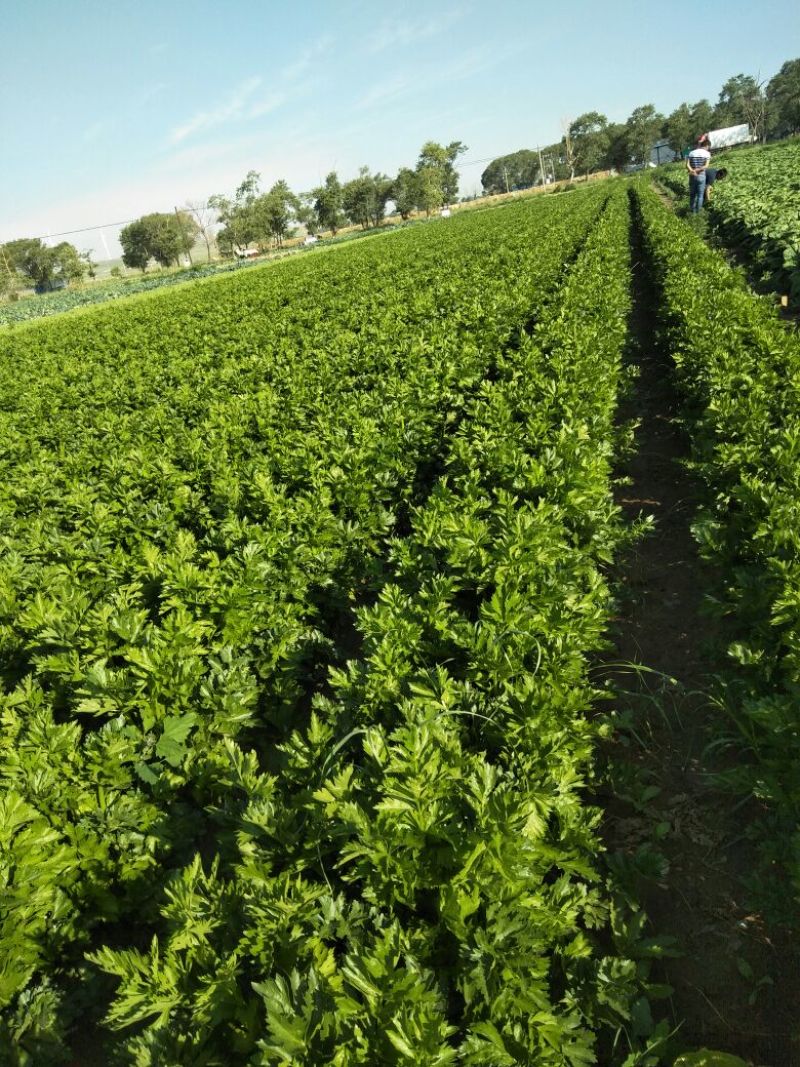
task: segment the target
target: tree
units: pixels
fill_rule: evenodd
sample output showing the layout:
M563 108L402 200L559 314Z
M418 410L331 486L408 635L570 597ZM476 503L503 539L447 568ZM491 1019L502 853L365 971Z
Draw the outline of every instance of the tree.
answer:
M692 129L688 144L690 145L694 144L698 136L711 130L717 127L715 108L705 99L701 99L691 106L691 119Z
M440 185L444 203L451 203L457 199L458 189L458 174L455 168L455 161L457 157L467 151L467 146L459 141L455 141L446 146L428 140L422 147L417 165L417 171L420 175L425 169L438 170L440 174ZM431 186L432 181L429 177L423 181Z
M237 189L233 198L220 194L214 194L208 198L208 204L216 213L221 227L217 235L218 248L225 254L231 255L236 251L244 248L255 239L255 230L254 205L259 195L260 175L251 169Z
M20 281L18 273L12 263L3 245L0 245L0 295L10 297L20 287Z
M384 216L386 204L390 197L392 186L392 181L382 174L370 175L368 167L362 166L357 177L344 185L342 192L342 201L344 212L352 222L366 228L379 225Z
M794 59L786 62L767 85L766 94L769 106L769 131L773 136L784 137L800 131L800 59Z
M719 126L729 126L747 122L750 127L750 132L754 140L765 138L767 123L767 99L764 89L764 83L751 75L738 74L726 81L720 92L715 118Z
M392 184L391 197L402 219L407 220L413 210L417 205L420 198L419 180L418 175L415 171L407 167L403 167L399 171Z
M630 157L627 125L620 123L610 123L606 130L608 138L608 146L603 158L603 166L621 171L630 162Z
M522 149L513 153L496 158L486 167L481 176L481 182L485 194L490 195L505 192L509 189L526 188L534 185L539 169L538 153L528 149Z
M571 178L576 168L587 174L600 168L609 144L608 121L605 115L593 111L578 116L570 125L568 131L570 143L569 147L571 170Z
M299 206L299 200L284 180L278 180L267 193L257 198L252 204L253 222L256 239L264 243L271 241L280 246L289 232Z
M697 135L692 119L692 112L689 103L682 103L665 119L662 129L662 134L675 154L681 156L686 148L692 145Z
M319 227L317 216L313 204L313 193L303 193L298 196L297 203L295 210L295 218L296 222L304 227L308 234L317 234Z
M162 266L180 262L180 257L192 244L197 231L196 226L190 216L185 213L151 213L126 226L121 232L119 238L123 251L122 259L126 266L145 270L150 260L154 259Z
M139 269L145 272L151 257L147 227L141 219L135 221L122 229L119 236L119 241L122 248L122 260L125 266L130 268Z
M320 230L330 230L334 237L338 230L344 222L342 186L335 171L331 171L326 177L323 185L312 190L313 207Z
M64 241L50 249L39 239L29 238L7 242L3 247L4 270L10 269L19 273L31 284L40 289L52 287L58 280L67 282L79 280L84 276L88 268L86 256L82 256L73 245Z
M643 165L647 164L650 160L653 145L659 137L664 120L651 103L634 109L626 123L626 137L629 157L636 163Z
M214 225L216 214L212 205L199 202L187 202L183 211L192 218L196 227L196 232L203 237L207 250L207 261L211 262L211 241L214 235Z
M424 166L417 169L417 203L419 208L425 211L427 215L443 206L446 201L444 186L444 177L442 169L436 166Z

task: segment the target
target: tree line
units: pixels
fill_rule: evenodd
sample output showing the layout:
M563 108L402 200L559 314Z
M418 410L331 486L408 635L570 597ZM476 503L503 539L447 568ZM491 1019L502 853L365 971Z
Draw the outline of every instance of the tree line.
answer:
M177 261L202 237L210 260L212 238L221 254L231 257L254 244L261 250L279 246L301 225L310 235L326 231L334 235L345 225L358 225L366 229L381 225L390 201L404 220L416 209L429 213L456 199L459 183L454 161L467 149L459 140L444 146L430 140L423 145L415 168L402 167L393 178L363 166L354 178L342 184L336 171L331 171L321 185L305 193L296 193L281 179L264 192L260 187L261 175L251 169L233 194L213 194L205 204L187 204L181 212L145 216L121 230L120 241L126 266L144 269L152 259L164 266Z
M404 220L416 209L430 213L457 199L458 177L454 162L467 148L460 140L445 146L429 140L422 147L415 167L402 167L393 178L363 166L355 177L343 183L335 170L330 172L321 185L305 193L294 193L283 179L262 192L259 173L250 170L233 194L214 194L204 203L189 203L173 212L149 213L125 226L119 234L124 266L145 271L152 262L164 267L179 264L202 238L210 261L214 240L221 255L231 256L254 244L261 250L279 246L300 225L313 235L325 231L335 234L346 224L369 228L381 225L390 201ZM22 287L35 287L39 292L95 275L90 253L81 253L66 241L51 249L39 238L24 238L0 245L0 293L12 294Z
M348 224L369 228L380 225L390 202L404 220L415 210L428 214L458 199L457 159L467 148L460 140L444 145L429 140L422 147L414 167L402 166L394 177L362 167L354 178L342 183L336 171L331 171L319 186L298 195L281 179L262 192L259 173L250 170L233 194L213 194L206 203L188 203L173 213L148 213L122 229L120 238L125 266L145 270L152 261L164 267L182 262L201 238L205 243L207 258L211 260L213 240L222 255L232 255L254 244L261 250L280 245L300 225L312 234L337 231ZM747 122L756 141L784 137L800 132L800 59L788 60L768 83L740 73L723 84L716 105L706 100L682 104L666 117L649 104L635 108L625 123L611 123L600 111L588 111L565 125L562 139L537 151L525 149L494 159L480 176L485 195L607 169L648 163L653 144L661 140L679 155L701 131ZM25 238L0 244L0 295L29 285L42 292L95 274L91 256L65 241L50 249L41 239Z
M566 125L561 140L536 151L525 149L494 159L480 176L484 193L493 194L543 183L550 178L561 180L601 170L647 164L655 142L664 141L678 156L691 144L699 133L747 122L756 141L786 137L800 132L800 58L786 62L768 83L750 75L739 74L727 80L722 87L716 105L705 99L692 103L683 103L667 116L659 113L652 103L637 107L624 123L610 123L605 115L597 111L586 112Z

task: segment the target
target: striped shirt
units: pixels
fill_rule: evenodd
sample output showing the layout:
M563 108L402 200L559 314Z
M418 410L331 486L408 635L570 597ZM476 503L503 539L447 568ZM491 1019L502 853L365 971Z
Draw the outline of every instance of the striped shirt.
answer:
M710 160L711 156L709 151L704 148L693 148L688 157L689 166L694 170L698 170L704 167Z

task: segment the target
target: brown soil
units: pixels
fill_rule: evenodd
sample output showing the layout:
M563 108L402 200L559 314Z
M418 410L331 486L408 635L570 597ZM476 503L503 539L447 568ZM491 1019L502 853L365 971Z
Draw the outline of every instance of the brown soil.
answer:
M688 454L687 441L675 421L678 402L668 361L655 347L646 265L635 262L632 362L640 367L640 377L623 417L640 419L636 453L623 472L631 481L618 489L618 502L631 520L645 514L655 517L655 531L640 541L619 576L620 602L613 661L605 667L620 715L631 723L609 750L613 799L607 804L606 839L610 852L632 858L644 843L661 855L661 873L639 877L636 892L651 921L651 933L674 938L681 955L662 962L657 979L673 986L672 999L652 1005L677 1028L676 1049L695 1050L703 1047L737 1054L752 1064L773 1067L800 1065L800 953L782 932L768 929L764 918L749 905L745 881L756 865L755 847L745 833L756 812L753 800L743 805L715 785L714 774L739 755L708 745L725 726L713 698L713 673L720 668L719 625L703 612L704 599L715 578L699 558L689 526L695 514L697 490L682 461ZM616 783L636 781L627 791L612 786ZM642 257L635 239L634 259Z

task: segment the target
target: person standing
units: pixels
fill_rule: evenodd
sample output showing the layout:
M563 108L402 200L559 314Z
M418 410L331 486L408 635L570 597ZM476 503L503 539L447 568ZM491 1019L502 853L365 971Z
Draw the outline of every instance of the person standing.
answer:
M703 205L705 190L706 173L711 157L709 149L705 146L708 140L707 136L703 135L697 139L695 146L690 152L686 162L689 178L690 209L691 213L699 213Z

